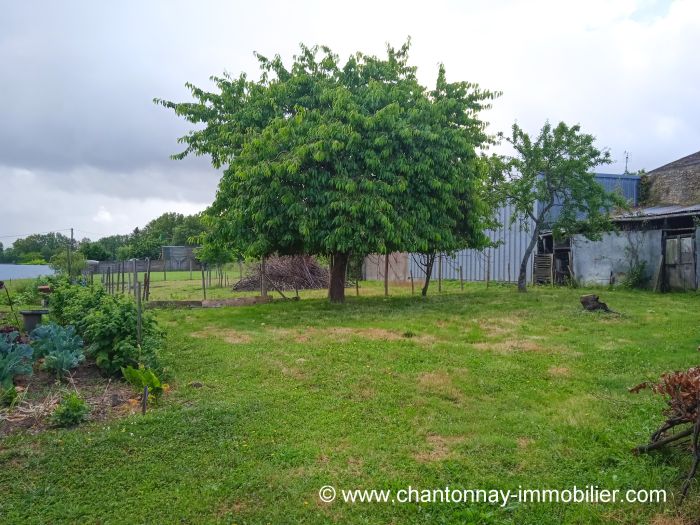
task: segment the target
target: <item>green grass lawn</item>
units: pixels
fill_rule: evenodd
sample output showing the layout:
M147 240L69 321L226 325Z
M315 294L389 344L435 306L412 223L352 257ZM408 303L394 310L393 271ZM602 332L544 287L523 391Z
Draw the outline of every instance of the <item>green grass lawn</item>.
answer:
M380 283L363 283L359 299L350 289L347 305L329 306L322 291L302 294L303 300L233 308L156 311L168 337L164 360L171 371L172 390L158 408L145 415L34 435L15 435L0 441L0 523L426 523L682 523L700 515L700 488L694 487L682 508L674 501L691 458L687 452L667 451L635 458L629 450L646 440L661 421L662 400L647 393L629 395L627 388L668 371L698 364L700 295L694 293L662 295L628 291L599 291L603 299L623 316L584 313L577 300L583 290L546 287L519 294L510 286L470 284L463 293L454 282L426 299L411 295L410 287L392 287L392 298L382 298ZM317 491L325 484L341 489L462 488L566 488L593 485L609 489L669 489L668 504L511 504L504 508L487 505L320 502ZM197 292L194 282L173 279L162 285L162 294L184 298Z

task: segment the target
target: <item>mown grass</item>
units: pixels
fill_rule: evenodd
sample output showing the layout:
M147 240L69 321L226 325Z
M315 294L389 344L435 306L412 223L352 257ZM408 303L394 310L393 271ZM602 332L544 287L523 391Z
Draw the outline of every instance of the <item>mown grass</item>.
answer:
M662 401L647 394L631 395L626 388L664 372L698 364L698 294L663 295L620 290L600 292L620 316L584 313L577 302L582 290L539 288L522 295L509 286L468 285L464 293L456 283L446 283L444 294L413 298L409 287L392 287L392 298L383 298L379 283L363 283L360 298L351 295L344 306L327 305L322 292L308 293L301 301L222 309L162 310L157 314L169 337L164 359L172 372L173 391L149 414L76 429L10 437L1 442L0 521L28 523L606 523L656 523L679 523L698 515L700 492L696 487L682 508L675 501L680 485L677 477L689 467L690 455L679 450L634 457L629 449L646 440L661 420ZM321 503L316 493L326 483L339 489L438 488L563 488L591 485L612 489L666 488L670 499L666 505L616 504L532 504L507 506L437 504Z

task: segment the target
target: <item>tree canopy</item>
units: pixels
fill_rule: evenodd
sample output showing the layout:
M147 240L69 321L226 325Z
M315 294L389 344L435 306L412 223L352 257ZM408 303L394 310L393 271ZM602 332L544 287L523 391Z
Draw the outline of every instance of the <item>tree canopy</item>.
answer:
M190 154L210 155L214 167L225 168L215 200L204 217L211 230L208 241L225 245L247 256L266 256L272 254L327 254L331 261L330 299L340 303L344 298L344 281L349 254L386 253L391 250L419 251L460 248L483 241L483 225L489 212L480 195L484 188L483 170L478 169L478 150L490 142L479 114L496 95L467 82L447 82L444 67L440 67L435 89L430 91L417 81L415 68L408 64L409 43L398 49L388 46L385 58L356 53L343 63L328 47L303 47L288 68L278 55L272 59L257 55L261 71L260 79L253 81L243 74L236 78L227 75L212 78L218 91L210 93L188 83L196 102L179 103L155 100L199 127L180 139L187 147L173 158L182 158Z
M514 207L513 222L517 220L524 225L532 223L530 242L524 254L519 271L518 289L525 292L527 264L541 232L546 229L551 230L555 237L561 238L580 233L591 239L599 238L601 232L612 229L609 214L614 207L626 205L619 195L608 192L595 180L594 167L611 163L609 151L596 148L594 136L581 132L580 125L567 126L563 121L554 127L547 121L534 140L518 124L513 125L511 135L505 138L515 151L512 156L492 158L497 192ZM552 213L556 206L557 214Z

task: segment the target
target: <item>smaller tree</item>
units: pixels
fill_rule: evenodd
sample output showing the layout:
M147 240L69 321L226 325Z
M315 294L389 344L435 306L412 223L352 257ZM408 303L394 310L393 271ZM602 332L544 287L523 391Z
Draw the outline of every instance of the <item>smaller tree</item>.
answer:
M518 277L518 290L525 293L528 261L536 245L540 232L550 228L555 238L563 238L576 233L581 233L591 240L599 239L602 232L612 229L609 214L612 208L625 206L625 202L619 195L607 192L596 180L592 168L612 162L608 150L600 150L594 145L595 139L592 135L583 133L579 125L568 126L562 121L555 128L547 121L534 140L515 123L512 128L512 135L506 138L515 151L514 155L501 158L492 156L492 166L496 190L502 201L512 203L514 210L511 221L519 221L521 227L528 230L531 236L521 262ZM559 208L556 215L552 213L555 207Z
M87 264L85 256L80 252L72 252L70 260L70 276L69 272L68 256L67 252L60 252L51 257L49 264L51 268L61 275L64 275L70 278L80 277Z

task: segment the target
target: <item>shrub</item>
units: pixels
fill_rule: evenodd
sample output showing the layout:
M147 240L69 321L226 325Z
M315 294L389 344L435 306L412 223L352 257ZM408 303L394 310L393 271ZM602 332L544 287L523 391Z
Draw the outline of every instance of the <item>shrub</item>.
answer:
M84 321L84 336L88 343L88 353L94 356L98 367L108 374L116 374L123 368L129 366L137 366L140 362L152 367L157 367L156 352L160 345L162 337L152 316L147 312L142 313L142 344L138 346L137 337L137 308L133 299L129 296L115 296L105 295L100 300L100 304L86 315Z
M87 344L86 353L94 357L97 365L103 372L109 375L118 374L122 368L143 363L152 368L158 368L156 354L162 340L162 335L150 313L142 312L142 340L139 346L137 339L137 307L133 298L129 295L108 295L101 287L72 285L63 279L58 279L51 300L51 313L54 320L61 324L72 324Z
M54 425L60 427L69 427L77 425L87 419L90 409L86 402L75 393L71 393L64 397L51 415L51 420Z
M53 289L50 300L50 313L53 320L59 324L64 325L71 325L75 326L78 333L83 335L84 325L84 321L87 313L99 306L101 300L106 294L104 290L98 286L88 286L72 285L65 279L59 278L55 278L52 283Z
M31 346L24 343L17 332L13 332L5 334L0 334L0 389L6 391L12 388L14 377L20 375L28 375L32 373L32 356L33 352Z

